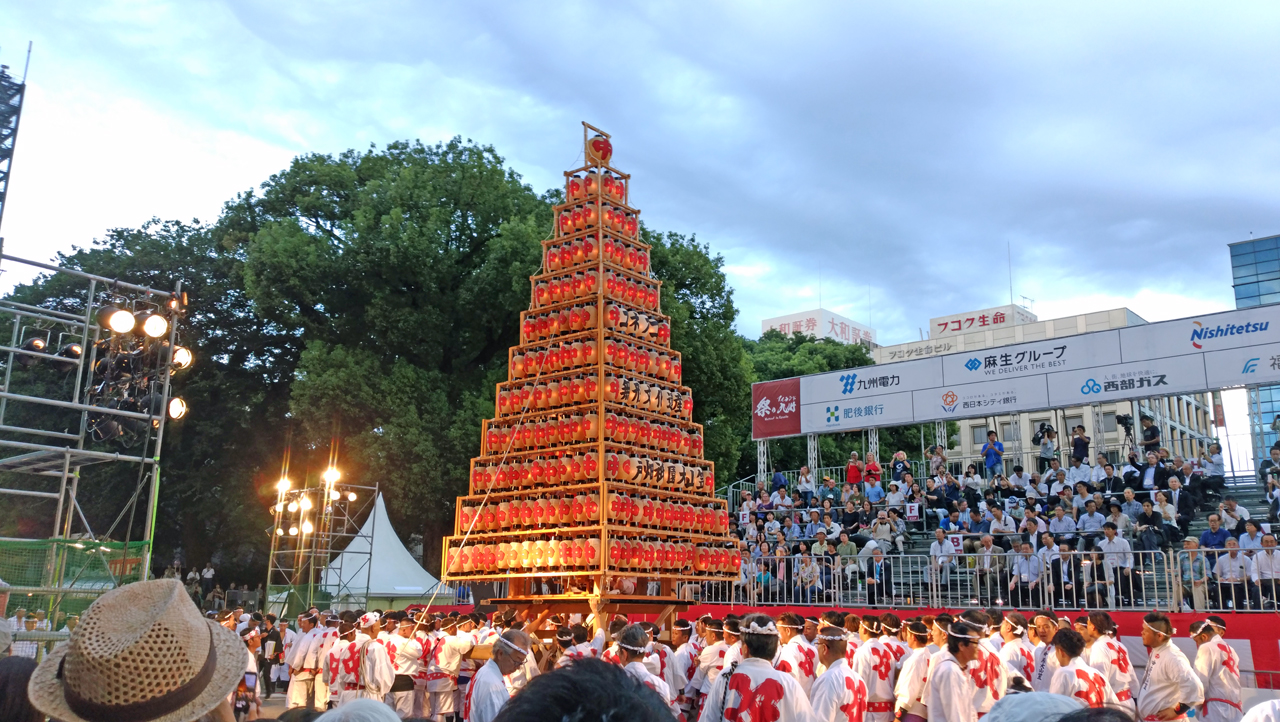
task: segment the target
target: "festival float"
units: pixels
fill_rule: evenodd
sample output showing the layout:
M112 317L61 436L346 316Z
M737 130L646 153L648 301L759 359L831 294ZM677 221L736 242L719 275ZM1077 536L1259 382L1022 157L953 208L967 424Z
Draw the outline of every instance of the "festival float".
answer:
M651 275L649 246L640 240L638 210L630 205L631 177L613 167L610 135L583 122L585 166L565 172L564 202L556 206L552 236L543 242L542 268L531 279L531 303L520 319L520 344L510 349L507 380L497 385L494 416L483 423L480 455L471 460L469 495L457 498L455 534L443 540L443 579L449 582L508 581L508 593L490 602L501 607L530 608L537 614L588 612L657 614L661 619L687 607L676 592L679 582L735 581L742 561L730 532L727 502L714 496L714 464L704 459L702 426L692 421L694 399L682 381L682 356L671 347L670 318L661 311L661 282ZM634 594L617 593L616 579L635 579Z

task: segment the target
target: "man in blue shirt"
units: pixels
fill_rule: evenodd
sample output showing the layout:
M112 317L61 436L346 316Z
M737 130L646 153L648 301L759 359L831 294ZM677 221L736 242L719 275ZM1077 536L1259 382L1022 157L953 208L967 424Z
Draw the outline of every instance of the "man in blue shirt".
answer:
M1202 533L1199 540L1200 545L1211 562L1216 561L1218 553L1206 550L1214 549L1224 550L1226 541L1231 537L1230 533L1221 526L1221 517L1216 513L1211 513L1208 518L1210 528Z
M1004 452L1003 444L997 440L997 432L990 429L987 433L987 442L983 445L981 452L985 459L985 464L988 480L993 479L996 474L1003 475L1004 470L1002 457Z
M818 491L817 498L820 504L823 499L831 499L833 506L841 504L841 495L840 490L836 487L834 478L828 477L824 477L824 484Z
M771 492L786 488L788 483L784 475L774 467L771 482Z
M866 499L873 504L878 504L884 499L885 493L879 484L875 484L869 483L867 486Z

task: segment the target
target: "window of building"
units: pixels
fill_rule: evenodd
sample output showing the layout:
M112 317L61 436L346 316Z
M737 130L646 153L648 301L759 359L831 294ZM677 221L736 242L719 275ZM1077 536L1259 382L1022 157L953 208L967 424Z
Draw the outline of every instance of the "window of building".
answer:
M1075 427L1082 425L1084 420L1083 416L1067 416L1065 419L1066 428L1061 430L1061 435L1064 437L1069 437Z
M972 445L979 447L986 443L987 427L986 425L976 425L971 428L972 436Z
M1019 434L1019 425L1015 423L1003 422L1000 427L1001 440L1006 442L1016 440Z
M1116 413L1112 412L1104 412L1102 416L1102 423L1104 432L1117 432Z

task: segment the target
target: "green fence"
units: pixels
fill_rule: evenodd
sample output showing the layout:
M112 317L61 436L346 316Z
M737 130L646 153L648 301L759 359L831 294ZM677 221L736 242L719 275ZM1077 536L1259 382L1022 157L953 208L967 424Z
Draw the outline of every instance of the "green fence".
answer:
M11 617L19 607L32 613L42 609L54 625L53 631L61 627L61 616L69 614L79 614L103 593L124 584L140 580L149 547L146 542L132 542L127 546L118 542L97 542L86 540L47 539L43 540L0 540L0 595L9 594L4 608L4 617Z

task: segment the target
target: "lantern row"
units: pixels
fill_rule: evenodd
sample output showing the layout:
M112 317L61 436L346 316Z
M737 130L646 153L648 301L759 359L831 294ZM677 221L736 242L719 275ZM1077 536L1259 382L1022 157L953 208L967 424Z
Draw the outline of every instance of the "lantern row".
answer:
M598 361L596 354L597 349L595 340L589 338L578 341L565 341L527 350L521 349L513 353L509 361L510 378L514 382L530 376L543 376L595 366ZM604 344L606 366L678 385L682 375L682 364L678 352L648 349L631 342L609 339Z
M522 312L521 329L521 341L526 344L551 339L585 330L596 328L597 322L595 305L583 305L546 312ZM612 301L605 308L605 328L656 345L667 347L670 340L670 323L663 317L628 308Z
M557 223L557 229L561 237L566 237L585 230L594 230L611 231L627 238L635 238L638 233L638 215L623 208L616 208L609 204L590 200L577 204L558 206L559 211Z
M547 272L569 271L588 264L593 267L599 260L602 247L605 262L648 277L650 260L648 246L638 241L628 241L603 234L603 243L595 232L584 233L580 238L545 241L545 268Z
M566 495L532 500L514 500L480 504L461 504L458 509L458 529L473 529L478 532L507 532L524 529L536 529L548 526L563 528L598 523L600 519L599 498L597 494ZM636 527L645 527L663 531L708 534L722 534L728 530L728 509L699 507L686 502L670 502L645 496L633 497L623 493L610 492L608 499L608 520L613 523Z
M556 574L580 570L597 571L601 563L599 538L585 538L515 541L450 547L447 553L446 570L451 577L477 578L502 572ZM692 542L641 539L611 538L608 555L609 572L644 573L685 572L677 576L694 579L739 573L742 558L736 551Z
M550 306L596 296L600 289L599 274L594 269L570 274L553 276L549 279L536 282L534 289L534 305L538 308ZM657 284L631 280L624 275L606 271L603 288L606 299L622 301L649 311L658 311L660 296Z
M557 445L595 441L601 433L598 415L594 412L580 415L565 415L554 418L508 423L486 420L484 434L486 456L498 455L510 450L521 451ZM703 439L697 431L689 431L679 426L650 420L621 413L607 412L604 417L603 432L606 441L701 459L703 451Z
M590 376L577 375L557 380L552 379L535 384L526 382L522 387L509 389L499 388L496 401L498 418L517 415L530 411L559 409L598 401L602 398L607 402L626 406L638 410L686 421L691 419L693 404L691 394L627 377L606 376L602 387Z
M471 474L471 490L473 494L520 489L538 490L557 485L581 483L600 479L601 465L596 451L586 451L578 454L548 455L532 459L489 464L475 461ZM714 470L708 461L700 464L666 460L630 454L625 451L606 451L603 468L605 481L618 481L680 493L705 495L710 498L714 490Z
M593 197L600 197L627 205L627 183L622 177L613 175L607 171L603 172L592 169L584 173L576 173L566 178L565 193L567 199L571 202L584 201Z

